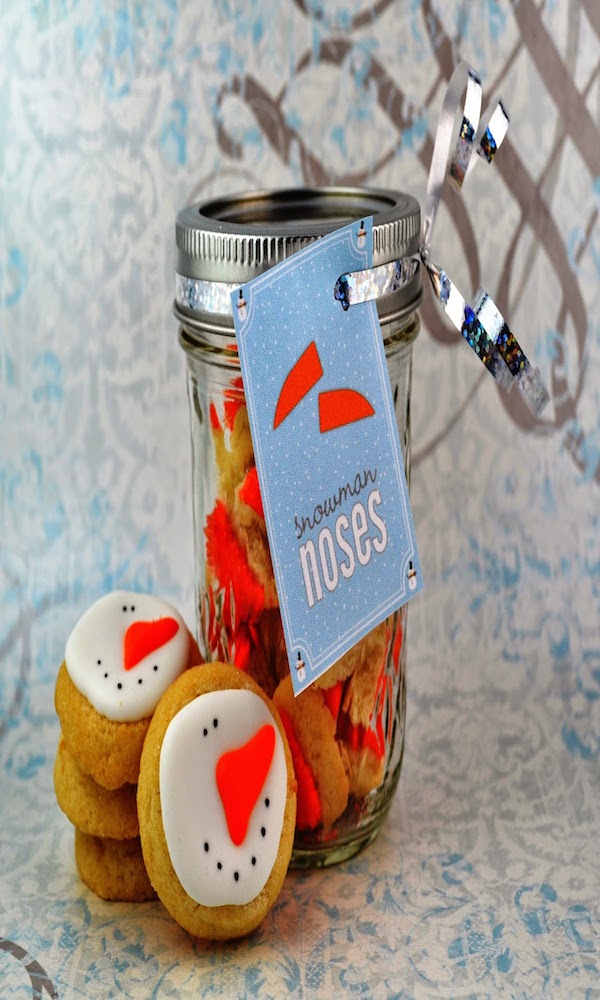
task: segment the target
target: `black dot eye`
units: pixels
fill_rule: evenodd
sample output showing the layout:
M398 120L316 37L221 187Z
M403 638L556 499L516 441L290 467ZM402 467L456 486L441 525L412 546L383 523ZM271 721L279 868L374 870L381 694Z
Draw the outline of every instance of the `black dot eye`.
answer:
M218 871L222 869L222 863L219 861L217 864Z
M253 856L251 860L252 865L255 866L257 860L255 856Z
M204 842L204 851L207 852L209 851L209 846L208 842Z
M206 737L208 734L208 730L209 729L205 728L203 730L203 735Z
M108 678L109 674L108 676L108 673L104 673L104 677L105 679Z
M234 880L237 882L239 879L239 874L236 870L234 873Z
M122 608L123 612L126 612L127 611L127 607L125 604Z
M133 604L131 607L131 612L134 612L135 611L135 607Z
M264 801L265 806L267 809L270 805L270 802L269 798L266 798Z
M217 728L218 724L218 720L219 719L215 718L213 720L213 727L216 728Z
M101 659L98 659L97 661L97 665L101 665L102 662Z
M141 678L139 680L138 678L138 683L140 686L143 682L143 679Z
M261 836L264 837L266 836L266 829L263 825L263 827L261 827Z
M120 691L122 688L122 683L120 682L118 682L117 686Z
M158 665L154 665L153 668L153 669L156 673L158 670Z

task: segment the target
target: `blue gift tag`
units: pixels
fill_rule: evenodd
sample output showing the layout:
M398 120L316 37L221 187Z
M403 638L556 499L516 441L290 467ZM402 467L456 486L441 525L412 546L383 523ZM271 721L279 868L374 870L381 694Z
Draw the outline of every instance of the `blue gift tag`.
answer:
M372 218L334 231L232 293L233 313L259 481L294 690L298 694L342 656L355 643L421 589L421 573L380 326L374 300L343 309L332 293L339 275L372 266Z

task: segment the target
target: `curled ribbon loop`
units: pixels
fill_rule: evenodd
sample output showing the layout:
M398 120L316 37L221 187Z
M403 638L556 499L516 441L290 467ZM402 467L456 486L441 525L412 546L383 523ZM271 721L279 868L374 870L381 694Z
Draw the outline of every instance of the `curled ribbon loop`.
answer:
M339 277L334 288L334 298L342 303L342 308L346 311L351 305L371 300L397 291L413 278L419 270L419 261L408 257L360 271L345 273Z
M503 317L488 294L482 289L478 291L472 306L468 303L444 270L430 260L430 249L436 216L440 204L444 183L448 179L459 191L477 161L474 152L489 164L507 133L509 117L501 101L496 104L487 118L480 124L482 97L481 81L475 71L463 61L457 66L449 82L439 119L427 188L420 251L420 257L429 276L435 295L449 318L502 388L508 392L515 383L535 416L540 414L550 398L538 370L532 367ZM456 117L462 106L462 118L453 149Z

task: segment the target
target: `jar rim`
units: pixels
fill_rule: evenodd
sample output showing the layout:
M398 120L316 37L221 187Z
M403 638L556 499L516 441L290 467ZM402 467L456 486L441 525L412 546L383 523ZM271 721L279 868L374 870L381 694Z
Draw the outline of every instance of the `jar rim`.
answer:
M202 228L208 231L221 231L225 225L229 231L242 233L259 232L263 235L323 235L346 223L367 215L377 216L377 224L384 224L420 208L412 196L389 189L341 186L320 187L265 189L218 197L189 207Z

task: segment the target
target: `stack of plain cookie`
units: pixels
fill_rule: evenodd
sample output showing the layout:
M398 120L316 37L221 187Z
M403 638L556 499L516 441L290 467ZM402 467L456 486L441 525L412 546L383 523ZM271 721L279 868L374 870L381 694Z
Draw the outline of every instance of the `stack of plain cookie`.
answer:
M197 645L177 610L154 596L118 591L103 596L81 618L68 639L64 662L59 670L54 700L62 728L54 770L54 783L58 804L75 828L75 859L81 878L92 891L106 900L141 901L156 897L142 855L136 798L142 748L155 709L163 693L186 668L201 661Z

